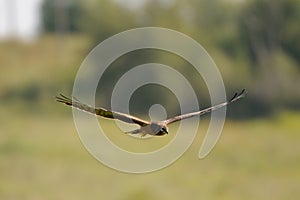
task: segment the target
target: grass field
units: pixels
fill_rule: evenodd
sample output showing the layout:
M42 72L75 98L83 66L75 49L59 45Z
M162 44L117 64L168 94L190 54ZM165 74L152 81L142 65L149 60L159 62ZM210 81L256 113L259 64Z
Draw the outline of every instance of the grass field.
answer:
M70 55L81 55L84 50L84 41L78 40L81 44L68 42L64 47L67 52L65 57L56 51L55 43L46 39L38 44L29 46L16 44L0 44L1 59L0 88L1 105L0 116L0 198L5 200L16 199L32 200L37 199L114 199L118 200L159 199L220 199L224 200L243 199L300 199L300 133L300 113L283 111L268 119L254 119L246 121L233 121L227 120L221 137L213 151L203 160L198 160L198 152L207 128L208 120L201 121L198 134L192 145L184 155L172 165L156 172L145 174L128 174L119 172L106 167L91 156L83 146L77 134L70 109L54 102L53 97L58 92L69 90L81 57L74 60ZM104 120L100 122L108 129L115 130L113 121ZM128 137L120 132L114 131L112 139ZM138 143L146 148L152 148L147 140L139 140ZM65 67L74 65L77 67ZM167 141L166 137L161 141Z
M300 179L300 148L299 144L300 136L299 114L284 114L270 120L258 120L243 122L227 121L220 139L213 151L209 156L202 160L197 157L204 130L199 130L199 134L189 150L177 161L169 167L153 173L137 175L118 172L103 165L93 158L85 149L81 143L75 129L71 114L63 115L36 115L20 113L12 113L6 109L1 111L0 165L0 199L7 199L142 199L244 199L296 199L300 197L299 185ZM147 146L147 139L139 141ZM107 126L113 126L109 120ZM200 127L205 128L206 121Z

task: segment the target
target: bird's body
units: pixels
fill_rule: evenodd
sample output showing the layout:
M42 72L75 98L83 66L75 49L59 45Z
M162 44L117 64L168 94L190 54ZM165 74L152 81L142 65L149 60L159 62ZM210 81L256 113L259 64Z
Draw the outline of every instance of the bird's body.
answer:
M247 90L243 89L240 93L235 93L233 97L229 100L223 103L207 108L202 110L173 117L166 120L160 121L152 121L150 122L131 115L114 111L109 110L102 108L94 108L85 104L81 103L80 101L75 98L71 99L61 94L55 98L57 101L76 108L87 112L93 114L107 118L113 119L117 119L124 122L134 124L139 124L140 128L126 133L135 134L141 134L142 136L149 135L161 136L167 134L168 134L168 129L167 125L184 119L199 115L202 115L225 106L245 96Z
M150 135L161 136L167 134L168 134L168 128L164 121L153 121L155 122L150 122L150 124L148 125L142 126L138 129L128 132L126 133L133 134L141 134L141 136Z

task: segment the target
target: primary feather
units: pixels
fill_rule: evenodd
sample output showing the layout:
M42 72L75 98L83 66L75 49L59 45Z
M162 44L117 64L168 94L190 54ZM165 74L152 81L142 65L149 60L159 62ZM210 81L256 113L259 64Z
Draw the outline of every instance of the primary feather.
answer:
M60 102L65 104L76 108L93 114L107 118L113 119L117 119L127 123L132 123L137 124L141 126L145 126L149 124L149 122L141 119L137 117L132 116L128 114L118 112L109 110L102 108L94 108L88 105L82 103L78 100L75 98L71 99L67 97L62 94L58 95L60 96L56 96L56 101Z
M163 135L168 134L168 129L167 125L184 119L193 117L199 115L203 115L212 111L226 106L231 103L236 101L241 98L245 97L247 92L244 88L241 92L236 92L232 98L227 101L211 107L198 111L181 115L176 116L163 121L154 122L150 122L131 115L114 111L109 110L102 108L94 108L88 105L81 103L78 99L74 98L71 99L61 94L58 96L56 96L56 101L60 102L65 104L87 112L93 114L106 118L117 119L127 123L131 123L140 125L141 127L138 129L129 132L127 133L136 134L142 133L140 134L144 135L148 134L153 135Z

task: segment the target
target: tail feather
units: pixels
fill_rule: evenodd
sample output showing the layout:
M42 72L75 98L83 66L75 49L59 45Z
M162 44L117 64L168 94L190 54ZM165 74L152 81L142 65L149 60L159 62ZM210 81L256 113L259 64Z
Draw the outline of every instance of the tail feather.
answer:
M138 134L142 133L141 129L136 129L132 131L124 132L127 134Z
M147 135L148 134L144 133L141 129L135 129L135 130L127 132L124 133L129 134L135 134L133 135L137 134L140 134L141 137L143 137Z

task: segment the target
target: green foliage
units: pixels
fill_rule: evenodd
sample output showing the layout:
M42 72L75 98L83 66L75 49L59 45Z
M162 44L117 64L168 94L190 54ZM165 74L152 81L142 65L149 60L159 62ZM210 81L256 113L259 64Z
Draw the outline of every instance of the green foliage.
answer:
M17 112L45 112L45 110L40 107L54 106L54 97L57 93L65 91L68 94L71 90L76 72L82 60L81 55L85 54L88 44L87 40L81 36L74 36L76 35L66 37L62 40L52 36L45 36L41 38L35 43L27 44L11 41L3 43L0 43L0 53L2 57L0 60L1 71L0 76L0 101L2 105L14 105L15 111Z
M45 0L43 11L45 29L47 33L31 44L14 41L0 42L0 122L0 199L102 199L258 199L299 199L300 166L299 125L300 116L296 109L300 109L299 77L300 55L300 25L299 0L252 1L206 0L149 1L139 9L131 9L121 3L107 0L68 1L67 11L68 21L57 26L55 20L61 19L54 9L54 1ZM228 115L233 118L247 118L243 121L226 121L221 138L210 155L201 161L197 156L208 126L208 120L201 120L197 137L186 153L176 162L170 166L157 172L139 175L125 174L112 170L96 161L82 146L72 119L71 109L54 102L54 96L60 92L70 95L77 70L88 52L101 41L114 34L127 29L141 26L162 26L183 32L195 39L206 48L218 66L224 79L228 97L237 89L247 88L249 92L246 98L228 109ZM98 88L99 105L109 107L111 90L122 74L135 66L150 62L157 62L171 66L190 80L198 96L201 108L209 104L209 96L202 78L195 73L186 61L168 52L147 50L129 53L117 59L106 72L103 82ZM114 143L127 150L137 152L154 151L169 143L174 137L179 124L170 125L170 135L165 137L142 140L133 139L122 133L112 120L99 119L99 122ZM133 104L130 111L146 119L149 106L158 101L168 110L168 115L178 114L178 104L171 93L159 86L146 86L139 89L132 97ZM56 30L71 34L50 34ZM168 74L160 74L161 78L166 78ZM81 35L75 35L73 31L79 31ZM287 109L295 109L296 111L284 111ZM268 118L258 118L273 114Z
M165 1L161 0L147 1L140 7L135 9L126 5L125 1L114 1L104 0L98 1L90 0L88 1L69 1L68 7L75 6L80 14L72 19L78 30L87 35L91 43L91 48L107 38L122 31L136 27L155 26L170 28L187 34L204 46L215 61L221 72L229 95L241 88L246 88L250 91L247 99L239 109L247 111L246 116L268 116L282 108L299 108L300 97L299 92L295 92L295 88L299 85L300 65L300 29L298 24L300 20L300 9L298 0L266 0L238 1L219 0L215 1L205 0L201 1L195 0L183 1L179 0L173 1ZM99 89L98 94L110 91L120 76L133 67L148 62L154 62L166 64L172 67L188 78L202 101L200 107L209 104L209 100L205 84L191 68L188 63L167 52L146 50L142 52L130 53L117 60L106 73L106 79ZM48 18L49 10L54 11L52 1L44 1L44 18L53 20L53 16ZM158 92L162 104L170 104L170 98L165 96L166 92ZM110 105L110 99L105 95L99 95L100 105ZM151 103L150 96L145 95L145 99L138 102L140 108ZM170 110L175 110L175 103ZM238 112L232 114L239 116Z
M72 0L68 1L64 0L44 0L42 8L42 16L43 28L45 32L57 32L61 33L68 32L76 32L80 31L80 26L79 28L78 20L81 16L82 15L82 11L80 3L80 0Z
M294 36L299 34L299 29L294 21L299 21L299 9L298 2L291 0L286 1L284 0L277 0L273 1L263 0L254 0L244 5L243 10L242 8L239 20L239 30L241 38L241 41L249 55L251 55L252 60L257 63L263 63L267 56L281 47L286 46L287 50L297 51L297 44L293 44L293 48L292 49L290 41L295 39Z
M135 19L133 14L124 8L120 6L113 1L107 0L103 0L99 1L84 1L83 7L81 8L83 13L83 18L78 18L82 32L90 36L93 43L93 46L104 40L109 37L120 32L134 27L135 23Z

